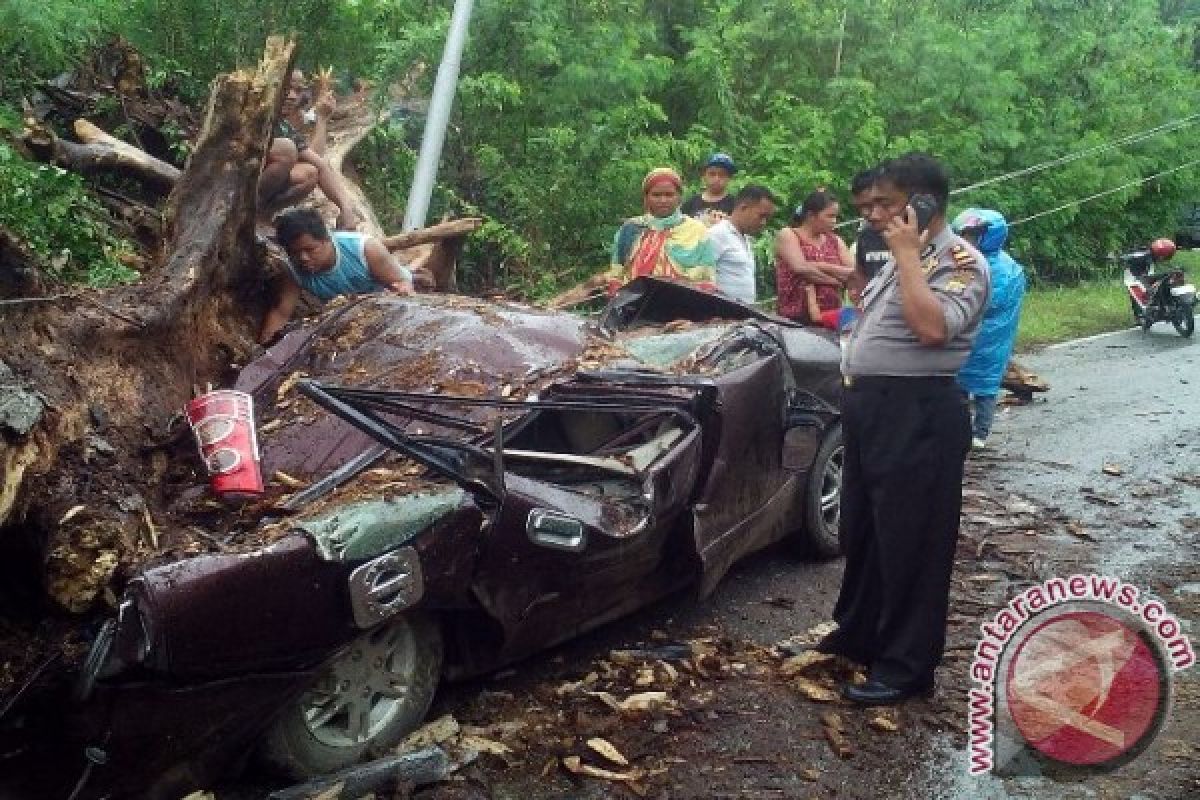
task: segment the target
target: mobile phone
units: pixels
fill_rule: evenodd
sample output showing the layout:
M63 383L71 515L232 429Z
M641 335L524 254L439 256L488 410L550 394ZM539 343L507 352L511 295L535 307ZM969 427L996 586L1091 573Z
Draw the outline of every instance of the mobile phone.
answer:
M909 200L909 204L914 210L917 220L918 231L924 233L928 227L932 218L937 212L937 204L935 199L930 194L919 193L911 196Z

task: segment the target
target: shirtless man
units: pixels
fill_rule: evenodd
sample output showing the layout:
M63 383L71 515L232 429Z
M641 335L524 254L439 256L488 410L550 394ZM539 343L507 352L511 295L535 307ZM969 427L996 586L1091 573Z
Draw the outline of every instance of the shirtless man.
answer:
M353 199L339 176L323 157L328 119L336 105L332 93L327 91L317 98L313 110L316 120L311 143L298 128L307 89L302 71L296 69L290 77L281 109L281 116L263 166L258 185L258 203L260 218L269 218L276 212L297 203L309 195L317 186L339 209L337 226L341 229L356 229L360 221Z

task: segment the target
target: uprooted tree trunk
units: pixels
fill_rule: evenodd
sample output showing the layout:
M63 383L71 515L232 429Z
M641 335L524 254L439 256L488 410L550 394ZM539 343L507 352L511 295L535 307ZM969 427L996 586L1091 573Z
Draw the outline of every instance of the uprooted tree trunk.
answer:
M97 98L105 96L85 78L97 72L110 82L109 90L117 91L122 103L146 93L140 58L128 44L118 39L98 52L81 79L86 90L72 91L48 84L49 102L27 109L22 142L34 156L81 174L112 173L139 181L151 197L162 197L174 189L183 174L177 167L109 134L85 118L76 118L72 126L78 142L60 138L43 119L53 107L59 116L72 116L97 105ZM366 196L348 159L351 152L387 115L374 107L365 95L357 95L337 110L329 124L325 160L343 183L359 214L361 232L384 240L391 251L408 264L428 254L425 269L429 283L418 285L423 290L456 291L455 271L464 236L479 228L483 220L472 218L436 224L427 229L386 237L385 228ZM144 202L104 187L97 187L99 198L120 221L128 237L144 241L157 236L156 215ZM278 245L264 236L266 277L277 278L286 273L286 256ZM316 208L331 227L339 215L334 203L317 189L300 204ZM138 118L144 122L148 115L143 112Z
M295 44L272 37L258 69L235 72L216 80L196 149L169 199L163 262L140 285L105 291L85 291L0 307L0 563L0 614L12 611L13 597L49 596L58 608L82 612L101 600L114 571L162 555L183 552L189 545L161 530L165 474L178 467L162 448L160 435L198 387L225 380L232 361L242 362L251 353L253 334L264 303L254 230L257 179ZM5 688L0 674L0 706ZM0 624L0 640L8 629Z

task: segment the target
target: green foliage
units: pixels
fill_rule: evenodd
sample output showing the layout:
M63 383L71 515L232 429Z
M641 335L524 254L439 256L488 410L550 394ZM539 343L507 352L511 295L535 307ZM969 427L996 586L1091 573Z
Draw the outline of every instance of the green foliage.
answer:
M57 167L34 164L23 159L5 144L0 143L0 225L14 231L50 269L53 277L66 281L86 283L93 286L106 286L133 281L139 274L120 263L119 257L130 250L128 244L115 238L109 230L104 210L87 195L79 178Z
M482 214L488 222L469 244L461 275L469 288L497 286L538 297L603 268L619 220L640 212L639 180L652 166L674 165L697 191L699 166L711 150L731 152L742 168L736 183L763 182L781 196L786 211L819 184L842 193L855 172L909 149L924 149L943 159L959 187L1092 147L1192 114L1200 89L1200 6L1193 0L880 0L830 4L807 0L479 0L475 13L430 218L445 212ZM439 61L452 0L223 0L95 0L84 15L68 0L8 0L0 9L0 100L65 66L99 35L118 31L144 50L151 84L183 86L198 103L214 75L257 59L267 33L294 31L300 35L299 66L335 65L341 76L369 76L379 87L400 82L413 99L427 97ZM1100 274L1106 252L1171 231L1179 205L1195 198L1196 167L1141 185L1140 179L1191 161L1194 125L954 197L952 212L972 204L996 208L1015 221L1128 182L1131 188L1014 227L1011 248L1040 281L1070 281ZM354 154L370 196L389 229L400 225L422 119L410 113L401 126L374 136Z
M103 32L107 24L115 19L120 5L116 0L89 0L86 13L82 13L78 3L61 0L2 0L0 7L0 98L13 98L28 90L40 79L48 78L69 67L81 52L93 44Z

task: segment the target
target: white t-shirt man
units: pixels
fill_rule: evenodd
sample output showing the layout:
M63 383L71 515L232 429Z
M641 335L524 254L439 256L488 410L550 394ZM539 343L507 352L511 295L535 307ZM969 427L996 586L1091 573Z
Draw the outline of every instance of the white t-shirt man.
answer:
M708 234L716 255L716 283L719 291L739 301L750 304L756 303L755 272L755 260L748 237L739 231L730 219L724 219L710 227Z

